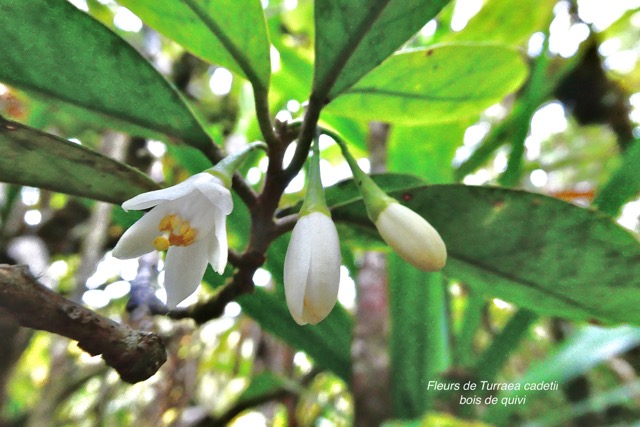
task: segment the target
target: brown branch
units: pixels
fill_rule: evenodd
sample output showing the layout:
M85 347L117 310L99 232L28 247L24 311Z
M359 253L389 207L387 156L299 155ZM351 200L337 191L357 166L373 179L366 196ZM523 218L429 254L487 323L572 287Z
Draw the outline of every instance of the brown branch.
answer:
M55 333L77 341L80 348L92 355L101 354L106 363L117 371L123 381L130 383L144 381L156 373L159 368L166 360L166 353L162 340L158 335L135 330L115 322L64 298L38 282L29 272L25 266L0 265L0 306L19 322L21 326Z

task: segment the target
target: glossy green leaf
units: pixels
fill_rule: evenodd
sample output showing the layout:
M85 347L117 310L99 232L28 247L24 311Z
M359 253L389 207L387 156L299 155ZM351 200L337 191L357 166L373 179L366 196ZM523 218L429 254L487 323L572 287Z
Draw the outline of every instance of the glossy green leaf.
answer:
M369 120L379 120L402 124L427 124L448 122L476 115L518 88L526 78L527 69L523 56L516 50L494 45L450 44L432 48L405 52L395 55L365 77L326 107L327 111L339 115Z
M160 2L153 0L122 0L118 1L135 13L147 24L169 38L177 42L194 54L209 62L223 66L245 77L258 87L267 88L271 71L269 43L263 11L260 0L176 0L165 2Z
M0 181L43 188L50 190L118 204L142 192L158 189L158 185L139 171L77 144L71 142L17 123L5 120L0 117Z
M624 204L634 198L640 191L640 175L638 172L638 166L640 163L640 140L636 140L624 155L622 165L617 169L609 180L597 195L594 201L594 205L598 207L601 211L613 216L617 215Z
M315 1L316 49L316 64L313 87L314 92L318 97L332 99L355 83L367 73L380 64L412 36L416 33L447 4L450 0L420 0L412 2L401 0L333 0L333 1Z
M586 372L601 363L640 344L640 328L628 326L622 326L610 329L591 326L586 326L573 335L552 354L542 361L534 364L524 376L517 381L521 386L521 390L506 391L499 394L498 398L527 396L528 402L540 393L548 393L550 391L524 390L524 384L557 381L558 384L562 384ZM492 405L484 419L498 425L503 425L509 414L519 406L515 405Z
M0 80L18 88L49 97L165 135L183 140L195 146L205 147L212 142L182 98L164 78L132 47L104 26L66 1L52 0L38 0L22 1L0 0Z
M598 319L605 322L627 322L640 323L640 313L636 308L636 302L640 296L640 244L635 237L603 214L542 195L499 188L452 185L439 185L405 189L391 194L425 217L441 234L448 248L448 260L444 272L490 296L500 298L543 315L550 315L573 319ZM333 210L334 220L341 221L373 231L362 204L358 202Z
M418 417L428 411L436 392L424 386L435 379L449 367L450 361L446 288L441 273L426 273L407 264L395 254L387 258L387 265L389 273L390 312L391 318L390 352L392 372L391 378L394 413L398 418L409 418Z

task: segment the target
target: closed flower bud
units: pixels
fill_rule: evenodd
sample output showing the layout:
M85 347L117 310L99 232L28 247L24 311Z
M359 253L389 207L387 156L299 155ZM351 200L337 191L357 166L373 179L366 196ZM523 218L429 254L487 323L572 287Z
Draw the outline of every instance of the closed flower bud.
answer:
M403 259L419 269L426 271L437 271L443 268L446 262L447 253L445 244L436 230L420 215L408 208L396 202L391 202L379 214L375 222L375 226L385 242L395 250Z
M339 285L341 260L339 240L335 225L329 216L324 213L316 211L301 217L294 228L285 258L284 269L284 281L286 301L293 319L300 325L309 324L316 324L325 318L333 308L336 303Z

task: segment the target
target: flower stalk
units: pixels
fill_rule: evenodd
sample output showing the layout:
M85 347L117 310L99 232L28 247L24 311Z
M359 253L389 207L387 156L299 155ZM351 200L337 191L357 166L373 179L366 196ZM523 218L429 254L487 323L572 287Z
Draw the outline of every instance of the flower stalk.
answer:
M445 244L437 231L421 216L412 210L404 206L381 190L369 176L363 172L349 151L344 141L339 138L334 138L338 144L352 172L356 184L362 196L369 217L376 227L384 241L406 261L418 268L425 271L437 271L443 268L446 262L447 253Z

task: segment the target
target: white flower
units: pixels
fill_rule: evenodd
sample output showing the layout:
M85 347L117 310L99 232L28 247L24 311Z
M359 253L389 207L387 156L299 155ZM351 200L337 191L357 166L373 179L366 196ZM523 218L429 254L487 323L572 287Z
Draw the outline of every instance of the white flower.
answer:
M403 259L419 269L426 271L437 271L443 268L446 262L447 255L446 246L437 231L420 215L408 208L396 202L392 202L381 211L375 223L376 228L386 243L394 249Z
M123 203L122 207L126 210L140 210L153 208L125 232L113 250L113 256L122 259L134 258L155 250L161 251L167 250L165 262L165 286L167 293L167 304L171 309L196 290L209 262L216 272L223 274L227 261L226 215L230 214L233 208L231 193L223 184L222 180L204 171L189 178L183 182L171 187L141 194Z
M300 218L293 230L286 255L284 266L284 282L287 305L294 320L301 325L308 324L316 324L325 318L330 312L336 303L339 285L341 260L338 234L335 225L329 216L320 212L313 212Z

